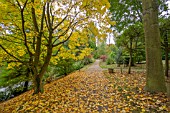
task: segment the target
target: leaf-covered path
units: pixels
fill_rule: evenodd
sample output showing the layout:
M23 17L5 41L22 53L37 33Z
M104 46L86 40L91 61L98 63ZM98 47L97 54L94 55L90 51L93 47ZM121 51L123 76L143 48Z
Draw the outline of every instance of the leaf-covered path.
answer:
M77 71L65 77L45 85L45 91L43 94L32 96L32 91L29 91L21 95L10 100L0 104L0 113L12 113L10 112L19 113L27 112L48 113L114 113L137 112L162 112L168 113L168 104L168 99L163 93L157 94L152 94L148 93L143 90L144 84L145 79L143 74L139 74L135 73L131 75L122 74L118 73L110 74L106 72L103 72L99 65L99 60L98 60L84 71Z

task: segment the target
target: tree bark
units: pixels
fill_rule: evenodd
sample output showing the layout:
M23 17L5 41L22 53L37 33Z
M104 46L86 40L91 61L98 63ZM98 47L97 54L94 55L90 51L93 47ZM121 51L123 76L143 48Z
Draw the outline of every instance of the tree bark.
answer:
M43 76L37 75L36 77L35 75L34 82L34 91L33 95L36 94L45 92L44 91L42 81Z
M168 45L168 38L167 33L166 31L166 36L164 37L165 47L165 76L168 77L169 75L168 76L169 64L168 52L169 54Z
M49 39L49 44L50 44L47 48L47 55L45 59L45 61L42 67L41 68L40 72L38 73L40 74L35 75L34 82L35 87L34 92L34 94L38 94L39 92L42 93L44 92L43 86L42 82L43 76L45 73L47 69L50 62L50 61L52 54L52 38ZM50 37L52 37L51 34Z
M26 82L25 80L23 92L26 92L28 89L28 81L29 83L28 79Z
M129 62L128 73L129 75L131 73L131 69L132 61L132 38L130 38L130 46L129 50L130 56Z
M145 37L145 41L146 47L145 45L146 57L146 90L152 92L164 92L166 91L165 80L163 69L161 53L160 33L159 29L158 20L158 7L157 0L142 0L143 14L144 29Z
M24 84L24 87L23 92L26 92L28 89L29 77L30 72L29 68L27 68L26 73L26 79L27 79Z

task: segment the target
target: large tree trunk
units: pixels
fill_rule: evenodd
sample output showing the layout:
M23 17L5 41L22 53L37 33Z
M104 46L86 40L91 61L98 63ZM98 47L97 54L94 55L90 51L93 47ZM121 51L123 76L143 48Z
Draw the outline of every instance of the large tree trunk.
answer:
M44 91L42 81L43 76L37 75L36 77L35 75L34 82L34 93L33 94L43 93Z
M160 34L158 22L158 7L157 0L142 0L143 14L144 27L145 37L145 41L146 47L145 45L146 57L146 90L152 92L165 92L166 90L165 81L165 77L164 75L162 62L161 51Z

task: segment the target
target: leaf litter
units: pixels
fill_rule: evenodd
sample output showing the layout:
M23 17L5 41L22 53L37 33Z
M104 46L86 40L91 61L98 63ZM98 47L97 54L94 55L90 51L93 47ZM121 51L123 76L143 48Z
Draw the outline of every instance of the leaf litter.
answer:
M145 73L137 73L133 72L132 74L122 74L117 72L110 74L106 71L96 70L92 70L88 72L84 71L77 71L61 79L52 82L44 86L45 90L44 94L40 94L32 96L33 90L27 92L14 98L0 104L0 112L5 113L21 113L25 112L34 113L70 113L74 112L79 113L125 113L129 112L138 113L153 112L157 112L170 113L170 105L169 100L164 93L149 93L144 90L145 80Z

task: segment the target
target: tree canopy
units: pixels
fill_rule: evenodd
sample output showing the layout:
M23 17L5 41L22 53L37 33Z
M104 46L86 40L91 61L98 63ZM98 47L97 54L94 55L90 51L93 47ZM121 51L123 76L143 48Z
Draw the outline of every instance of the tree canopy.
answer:
M42 78L50 62L55 63L55 59L59 58L59 56L64 57L71 57L74 59L81 59L90 53L90 48L85 48L81 50L75 48L81 45L85 45L88 39L87 34L91 31L95 36L106 38L106 29L109 24L116 24L110 21L107 10L111 6L107 0L98 1L80 0L77 1L73 0L56 1L46 0L42 1L38 0L2 0L0 6L2 10L0 11L2 15L0 16L1 24L0 47L1 47L0 54L0 62L8 62L8 69L22 65L26 65L29 70L33 76L35 85L35 93L42 92L41 88L42 88L41 84ZM81 51L81 54L79 56L75 56L77 51ZM98 22L100 23L98 29L95 24ZM67 42L68 47L63 46ZM101 30L102 27L105 27L105 30Z

